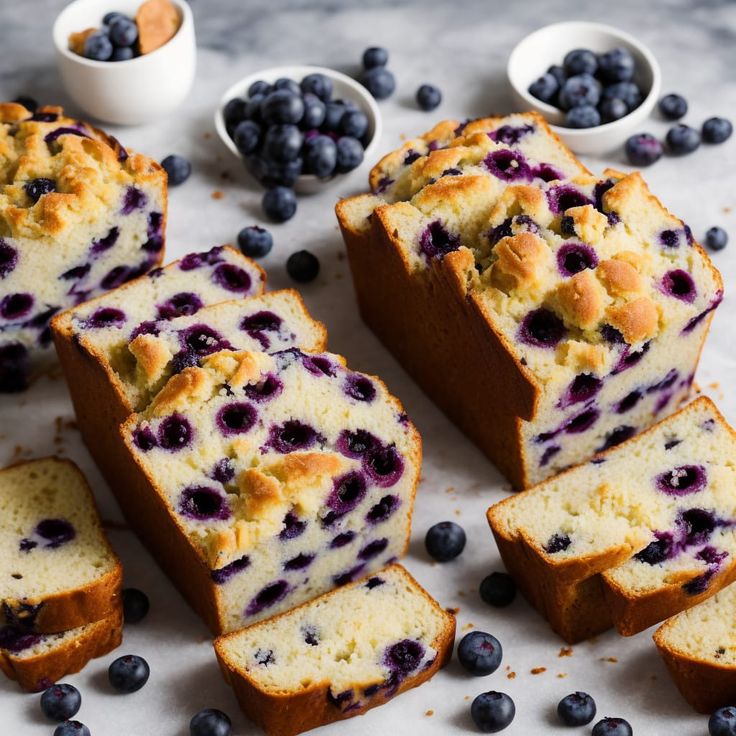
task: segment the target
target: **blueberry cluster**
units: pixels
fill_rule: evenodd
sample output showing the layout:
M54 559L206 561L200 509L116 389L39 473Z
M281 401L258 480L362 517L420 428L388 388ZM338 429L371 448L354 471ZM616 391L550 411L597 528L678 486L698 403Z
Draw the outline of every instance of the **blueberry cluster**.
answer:
M301 174L312 174L323 179L353 170L362 163L365 147L370 139L369 122L365 113L351 100L333 99L332 81L321 73L308 74L300 83L292 79L280 78L272 85L260 80L249 86L246 98L234 98L225 105L224 114L226 129L245 161L247 169L267 190L262 201L264 212L273 220L279 222L287 221L295 214L297 206L293 186Z
M634 80L635 62L631 53L626 47L618 47L599 55L588 49L574 49L566 54L562 65L553 65L540 77L529 86L528 90L531 95L566 112L565 123L570 128L590 128L622 118L640 105L643 99L642 92Z
M359 77L359 81L363 84L375 99L380 100L386 99L394 93L396 86L394 75L386 68L389 56L387 50L381 47L370 47L364 51L362 59L363 70Z
M722 143L732 136L733 126L729 120L721 117L711 117L704 122L700 130L681 123L675 125L665 134L666 149L671 155L680 156L694 152L702 142L713 144ZM665 151L665 146L654 136L648 133L640 133L628 138L625 149L629 162L637 166L648 166L660 159ZM678 94L667 94L659 102L660 113L667 120L680 120L688 112L688 104L685 98Z
M103 18L103 27L87 37L84 42L83 55L87 58L98 61L125 61L141 55L138 46L138 28L135 21L122 13L113 11L106 14Z

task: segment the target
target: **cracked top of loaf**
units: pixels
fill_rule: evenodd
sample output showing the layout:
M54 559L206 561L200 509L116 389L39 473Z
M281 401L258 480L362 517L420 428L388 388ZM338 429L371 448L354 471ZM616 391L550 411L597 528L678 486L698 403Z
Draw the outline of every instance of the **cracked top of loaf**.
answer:
M84 122L64 116L62 108L49 106L39 108L33 113L17 103L0 103L0 237L54 241L77 226L85 226L118 205L121 200L121 190L136 183L154 183L165 187L166 175L157 162L145 156L128 151L114 138Z

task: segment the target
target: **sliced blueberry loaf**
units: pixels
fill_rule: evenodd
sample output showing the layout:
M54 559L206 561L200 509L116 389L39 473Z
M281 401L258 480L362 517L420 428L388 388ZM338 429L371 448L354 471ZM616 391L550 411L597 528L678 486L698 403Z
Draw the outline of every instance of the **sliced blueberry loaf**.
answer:
M78 468L70 461L46 458L22 463L0 471L0 597L0 624L36 633L58 633L109 617L118 611L122 570L120 562L110 547L101 525L90 489Z
M33 113L16 103L1 103L0 108L0 171L3 180L0 197L0 392L22 391L36 372L55 360L48 323L54 314L115 287L150 270L163 256L167 200L165 171L153 160L125 149L115 139L83 122L65 117L60 107L44 107Z
M446 141L402 168L387 192L344 200L337 208L363 318L450 417L479 444L518 489L529 486L637 433L674 409L688 393L711 317L722 296L722 279L685 225L653 198L640 176L609 171L601 178L588 175L536 117L523 125L514 117L494 123L505 133L464 133L460 144ZM458 149L468 149L458 166L438 177L433 158L446 156ZM373 178L386 170L386 159L372 173ZM427 319L442 304L441 317Z
M32 692L43 690L68 675L80 671L90 659L105 655L121 644L123 623L122 607L118 605L118 610L110 616L74 629L53 634L43 634L31 633L24 629L10 626L0 627L0 669L11 679L16 680L22 689Z
M420 438L398 403L379 380L347 369L339 356L326 353L305 353L295 348L275 353L222 351L203 358L200 367L188 367L172 377L144 412L131 416L120 429L133 462L125 477L128 493L146 501L140 512L157 523L144 538L164 568L216 633L231 631L294 606L381 567L402 555L406 548L421 455Z
M736 584L732 584L722 590L711 598L669 619L654 633L654 640L678 689L687 702L699 712L710 713L718 708L732 705L736 700Z
M488 518L503 560L531 601L546 615L557 632L573 642L613 625L624 635L634 634L713 595L736 578L736 468L732 462L736 452L736 433L727 425L710 400L702 397L640 435L564 473L489 509Z
M215 641L215 650L225 679L233 688L242 710L270 736L290 736L336 721L359 715L430 679L450 659L455 633L455 619L431 598L400 565L392 566L271 619L221 637Z

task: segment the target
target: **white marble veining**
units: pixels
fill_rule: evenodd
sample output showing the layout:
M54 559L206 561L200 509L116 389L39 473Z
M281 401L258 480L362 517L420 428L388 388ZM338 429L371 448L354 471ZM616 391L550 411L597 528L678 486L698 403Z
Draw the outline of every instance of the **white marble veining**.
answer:
M504 74L506 55L521 36L544 23L575 18L608 22L636 34L653 49L663 67L664 90L684 93L691 105L686 121L697 125L713 113L736 117L736 4L727 0L620 0L610 3L563 0L363 1L313 0L193 0L200 55L197 79L188 101L176 114L154 125L113 131L124 143L159 158L175 151L192 159L195 174L183 187L171 190L168 258L233 239L241 227L261 220L260 193L213 134L212 109L224 89L243 75L274 64L317 63L354 73L363 47L378 44L388 47L399 91L381 106L384 117L383 149L429 126L440 116L463 118L510 110ZM677 695L647 633L626 640L610 633L574 648L572 657L558 658L562 644L522 599L500 612L482 605L475 591L481 578L500 564L483 515L488 504L503 497L506 487L495 469L459 433L418 389L359 320L332 206L339 197L364 189L366 167L316 195L300 199L298 215L288 224L271 227L277 245L264 261L272 288L291 286L283 267L289 252L306 247L319 255L323 269L317 281L301 289L308 306L329 328L331 349L345 354L354 367L382 375L407 407L425 439L425 465L407 567L447 606L459 607L459 634L471 623L498 636L505 649L504 665L496 674L479 680L465 675L455 661L430 683L365 717L323 729L324 734L474 733L467 698L489 689L505 691L517 701L517 719L505 734L565 733L553 714L558 698L578 688L594 695L601 714L627 717L638 736L699 736L706 732L706 718L693 714ZM106 667L114 655L92 662L83 673L67 678L82 689L83 705L78 717L98 736L185 734L189 717L201 707L220 707L232 715L237 736L257 732L238 712L233 696L218 676L207 632L129 531L112 530L112 540L125 561L127 582L149 591L152 613L142 625L128 628L121 653L138 653L148 658L153 672L147 687L133 696L113 696L107 686ZM665 158L644 174L667 207L687 220L698 238L714 223L731 230L732 245L713 257L726 280L726 299L717 314L698 377L731 421L736 423L736 400L730 386L736 372L732 335L736 306L731 290L736 271L736 142L706 148L682 159ZM0 2L0 99L27 93L47 103L67 103L55 69L50 34L52 20L64 3L58 0ZM63 382L44 380L22 397L0 397L0 466L12 459L17 444L37 456L59 451L75 459L89 474L106 518L119 519L119 513L74 429L55 430L55 417L72 418ZM0 733L49 735L54 728L40 716L37 697L22 696L15 686L0 677ZM468 532L468 545L461 559L444 566L431 566L421 544L428 525L445 518L457 519ZM435 82L445 94L441 109L430 115L417 110L412 98L419 83ZM627 169L623 159L585 161L595 171L608 164ZM663 136L667 125L653 118L646 129ZM506 666L517 675L508 680Z

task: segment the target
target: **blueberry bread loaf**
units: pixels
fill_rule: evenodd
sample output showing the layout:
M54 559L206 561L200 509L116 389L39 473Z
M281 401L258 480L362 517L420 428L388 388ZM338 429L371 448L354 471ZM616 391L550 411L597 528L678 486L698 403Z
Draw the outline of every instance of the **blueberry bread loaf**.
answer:
M165 173L155 161L124 149L117 141L83 122L65 117L60 107L44 107L33 113L13 102L0 104L0 170L3 180L0 205L0 392L23 391L34 374L55 360L48 323L53 314L113 288L150 270L163 256L167 201Z
M386 569L271 619L221 637L215 641L215 650L225 679L233 688L243 711L270 736L290 736L336 721L359 715L430 679L451 657L456 621L432 599L400 565L392 565Z
M503 559L526 595L562 637L574 642L614 625L624 635L634 634L713 595L736 578L736 468L732 462L736 451L736 436L709 399L702 397L645 432L581 465L492 507L487 515Z
M140 512L157 523L143 535L152 553L215 633L231 631L294 606L381 567L402 555L406 548L421 455L420 439L398 403L378 379L348 370L339 356L326 353L305 353L295 348L275 353L222 351L203 358L201 366L189 367L172 377L144 412L131 416L120 429L133 462L126 473L127 492L143 500Z
M35 692L45 689L66 676L80 671L91 659L105 655L121 644L123 623L122 607L118 606L116 611L108 617L70 630L52 634L31 633L24 629L10 626L0 627L0 668L11 680L16 680L21 688L30 692Z
M655 633L654 640L680 693L691 706L701 713L709 713L718 708L732 705L736 700L736 585L731 584L709 599L669 619Z
M32 633L56 633L79 627L112 616L120 607L121 564L111 548L103 531L91 492L81 472L70 461L48 458L21 463L0 471L0 579L0 626L9 626Z
M687 228L653 197L639 175L607 171L602 179L585 172L535 115L495 119L493 131L471 133L473 122L454 138L441 138L433 148L411 148L418 156L396 169L396 155L384 160L372 174L394 180L387 190L342 201L337 208L363 317L440 407L485 451L517 488L527 487L637 433L675 409L688 393L711 317L722 296L721 278ZM441 317L429 318L441 304ZM477 121L483 131L490 121Z

